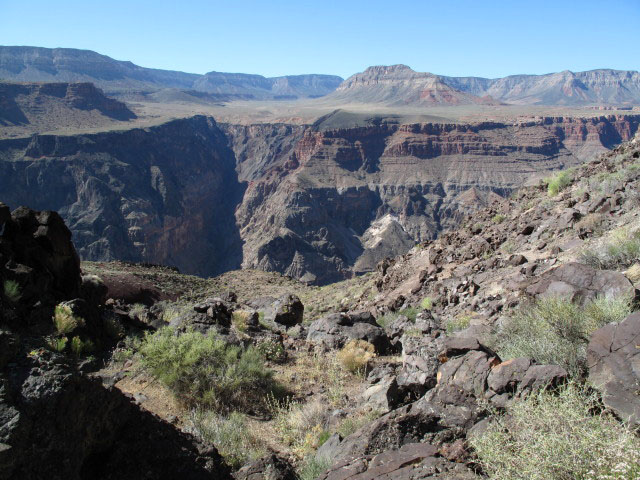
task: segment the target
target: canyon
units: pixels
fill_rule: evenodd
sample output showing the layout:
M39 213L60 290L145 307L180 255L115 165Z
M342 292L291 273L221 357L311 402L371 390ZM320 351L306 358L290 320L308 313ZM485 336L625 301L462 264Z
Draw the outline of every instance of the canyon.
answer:
M345 80L331 75L302 75L267 78L259 75L212 72L202 75L144 68L90 51L28 47L0 47L0 151L0 199L10 206L58 211L73 233L75 246L83 260L145 262L174 266L186 273L209 276L240 268L279 272L309 284L326 284L374 270L381 260L400 254L456 226L464 216L527 183L538 182L549 172L576 166L634 137L640 123L640 79L637 72L598 70L588 72L514 76L497 79L445 76L416 72L404 65L374 66Z
M311 284L325 284L374 269L379 260L402 253L456 225L462 217L498 195L505 196L525 182L554 170L575 166L634 136L640 122L640 115L615 115L584 117L539 117L524 122L428 123L399 123L378 116L359 126L336 128L330 114L311 124L264 123L247 125L218 122L209 116L199 115L150 126L72 134L41 134L0 140L0 190L3 201L14 208L26 204L33 208L57 210L71 229L77 250L84 260L119 260L165 264L177 267L183 272L208 276L243 267L280 272Z

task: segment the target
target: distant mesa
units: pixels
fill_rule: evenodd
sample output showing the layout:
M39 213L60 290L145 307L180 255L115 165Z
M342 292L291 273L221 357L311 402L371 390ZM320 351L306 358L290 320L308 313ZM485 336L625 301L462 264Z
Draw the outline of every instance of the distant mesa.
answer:
M568 71L543 75L518 75L492 79L477 77L448 77L425 72L416 72L406 65L372 66L363 72L349 77L331 94L322 99L323 103L357 103L393 106L468 105L478 104L491 105L506 104L529 105L640 105L640 73L633 71L623 71L606 69L575 73Z

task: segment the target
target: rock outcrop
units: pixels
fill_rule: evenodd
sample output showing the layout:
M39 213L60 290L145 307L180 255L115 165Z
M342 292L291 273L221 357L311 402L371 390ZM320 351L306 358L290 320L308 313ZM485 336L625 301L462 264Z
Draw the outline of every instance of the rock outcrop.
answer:
M60 349L50 343L56 338L53 316L67 312L67 321L74 315L72 329L75 342L90 344L98 349L107 345L107 313L118 315L113 309L107 312L101 304L107 293L106 287L95 278L81 276L79 260L71 240L71 233L57 213L20 208L11 213L6 205L0 204L0 281L3 287L0 303L0 477L10 480L27 478L104 479L174 478L231 479L228 469L215 449L198 441L136 405L133 400L116 389L106 388L98 378L91 378L80 371L91 362L82 362L78 357L56 352L65 349L66 337Z
M587 351L587 359L589 370L589 380L594 386L602 391L604 404L613 411L624 421L634 426L640 425L640 371L638 367L640 360L640 312L636 312L618 324L610 324L603 327L592 335Z

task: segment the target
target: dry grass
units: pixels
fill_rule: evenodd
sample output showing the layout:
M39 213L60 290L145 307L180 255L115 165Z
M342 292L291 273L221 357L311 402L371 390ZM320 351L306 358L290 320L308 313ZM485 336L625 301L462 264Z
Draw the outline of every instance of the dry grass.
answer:
M351 340L337 353L337 357L343 367L352 373L361 373L366 371L370 361L376 356L375 351L375 347L370 343L364 340Z
M640 282L640 263L635 263L628 269L624 272L625 276L634 284Z
M583 387L570 383L558 392L540 391L511 404L507 409L507 415L498 417L482 435L471 437L471 443L477 454L481 465L490 478L498 480L596 480L630 480L640 478L640 440L614 418L606 413L600 413L597 398Z

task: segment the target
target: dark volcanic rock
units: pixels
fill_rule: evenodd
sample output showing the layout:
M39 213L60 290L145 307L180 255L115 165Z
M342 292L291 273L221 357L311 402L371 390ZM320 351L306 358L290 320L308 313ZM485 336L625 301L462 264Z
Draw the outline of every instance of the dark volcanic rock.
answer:
M142 410L131 400L115 389L107 390L100 383L73 372L59 355L42 350L21 358L13 367L4 370L0 386L0 467L0 477L8 480L49 478L80 479L127 479L158 478L226 479L231 478L215 448L196 443L194 439L149 413Z
M264 319L278 329L292 327L303 322L304 306L298 297L292 294L285 294L276 300L266 309Z
M399 450L389 451L373 456L361 456L339 463L320 476L318 480L346 480L350 479L359 480L391 479L404 480L436 479L445 480L472 480L478 477L463 464L451 462L441 456L437 448L431 445L422 443L412 443L402 446Z
M249 464L244 466L232 475L237 480L297 480L298 478L294 469L288 461L274 454L253 461Z
M640 363L640 312L636 312L618 324L609 324L596 331L592 336L587 349L587 361L589 369L589 381L603 392L603 402L623 420L633 425L640 425L640 371L638 367Z
M531 281L525 288L526 293L535 297L559 296L583 303L594 299L599 296L604 296L608 298L622 297L633 298L636 294L635 289L629 280L622 274L614 271L596 270L586 265L575 263L568 263L543 273Z
M377 353L385 353L390 346L388 337L382 328L377 325L372 315L367 313L357 314L335 313L324 316L320 319L313 322L309 327L307 340L313 343L320 344L332 349L337 349L341 348L351 339L365 340L374 345Z

